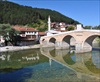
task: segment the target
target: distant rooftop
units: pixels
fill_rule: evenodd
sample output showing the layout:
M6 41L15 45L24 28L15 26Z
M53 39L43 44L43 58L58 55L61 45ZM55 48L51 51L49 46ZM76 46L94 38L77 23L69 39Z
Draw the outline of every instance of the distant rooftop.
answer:
M33 31L37 31L37 30L31 27L24 27L17 25L13 26L14 29L18 31L31 31L29 32Z

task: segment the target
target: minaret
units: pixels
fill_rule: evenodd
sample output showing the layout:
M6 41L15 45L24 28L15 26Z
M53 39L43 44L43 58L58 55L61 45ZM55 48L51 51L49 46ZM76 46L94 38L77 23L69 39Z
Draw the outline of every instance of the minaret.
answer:
M51 27L51 23L50 16L48 16L48 31L50 31Z

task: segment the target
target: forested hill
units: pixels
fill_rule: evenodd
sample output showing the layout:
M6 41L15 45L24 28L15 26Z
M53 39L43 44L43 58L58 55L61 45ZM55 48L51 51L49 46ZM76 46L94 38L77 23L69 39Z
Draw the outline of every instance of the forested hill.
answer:
M56 11L48 9L37 8L33 8L28 6L24 6L11 2L7 1L3 1L1 0L0 3L0 23L8 23L12 25L17 25L15 24L24 25L29 24L36 23L39 21L37 20L42 20L47 21L48 17L49 14L51 17L52 22L64 22L68 24L75 24L80 23L76 21L68 17L67 17Z

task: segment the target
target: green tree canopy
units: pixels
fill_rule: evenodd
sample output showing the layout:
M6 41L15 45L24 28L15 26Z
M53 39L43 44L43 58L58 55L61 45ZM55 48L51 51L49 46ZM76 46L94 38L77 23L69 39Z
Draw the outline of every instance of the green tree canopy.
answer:
M94 26L93 29L100 30L100 25L96 26Z
M74 30L75 27L73 26L68 26L67 29L69 31Z
M49 15L51 16L52 22L64 22L68 24L79 24L79 22L74 20L73 19L63 15L63 14L60 13L56 11L48 9L38 8L34 8L27 6L23 6L12 2L6 1L0 1L0 23L8 23L12 25L17 25L15 24L23 25L35 23L40 23L38 20L40 19L45 21L45 20L47 21Z
M0 24L0 35L4 37L6 41L9 41L15 43L17 41L15 40L19 38L16 38L19 36L16 34L19 34L19 31L14 30L11 26L10 24Z
M85 26L84 29L91 29L93 27L91 26Z

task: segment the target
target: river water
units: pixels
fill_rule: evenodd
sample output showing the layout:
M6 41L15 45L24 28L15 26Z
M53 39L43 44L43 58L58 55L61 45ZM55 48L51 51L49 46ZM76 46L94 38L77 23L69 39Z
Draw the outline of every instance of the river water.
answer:
M39 49L33 49L29 50L17 51L11 52L1 53L0 58L0 82L100 82L100 51L98 50L92 50L92 52L86 53L76 54L74 50L56 50L53 48L43 48Z

